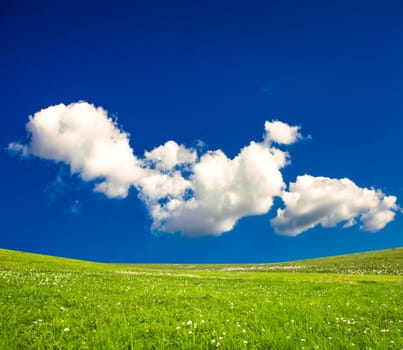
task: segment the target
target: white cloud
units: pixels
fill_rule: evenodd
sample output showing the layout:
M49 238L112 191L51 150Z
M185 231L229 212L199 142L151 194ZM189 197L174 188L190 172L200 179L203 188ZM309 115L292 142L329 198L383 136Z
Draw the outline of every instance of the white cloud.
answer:
M168 141L163 145L157 147L150 152L145 152L145 158L150 161L154 163L156 168L163 170L169 170L173 168L178 165L189 164L194 163L197 158L197 154L195 150L187 149L183 145L179 145L173 141Z
M355 183L348 179L333 179L325 177L315 177L307 175L297 177L296 182L289 185L289 192L283 192L282 199L285 205L285 209L278 209L277 216L271 222L276 231L281 234L294 236L318 225L325 227L333 227L340 223L345 223L344 227L349 227L356 224L358 219L361 223L361 229L368 231L377 231L383 228L394 218L397 208L395 196L387 196L378 190L357 187Z
M29 117L29 121L26 127L31 139L29 145L24 145L17 143L11 143L8 148L12 151L19 151L22 156L33 155L41 158L65 163L69 165L72 173L77 173L85 180L102 179L102 182L96 185L96 190L104 193L109 197L126 197L129 188L141 174L141 170L130 146L128 134L120 130L104 109L96 107L86 102L79 102L68 105L60 104L46 108Z
M145 174L137 183L137 187L140 192L140 197L145 201L148 206L153 205L159 201L170 198L181 198L185 193L186 189L190 189L192 185L190 181L185 179L179 171L177 171L167 174L154 170L148 168Z
M299 132L300 126L291 126L283 122L279 121L266 121L264 126L266 133L266 140L270 142L274 142L278 144L282 144L289 145L294 143L303 137L301 135Z
M280 169L284 164L284 157L280 157L280 151L270 148L267 144L252 142L248 146L244 147L234 159L230 159L220 150L209 152L201 157L200 161L194 164L192 174L189 179L188 188L192 193L191 198L179 197L171 198L163 203L154 202L150 204L150 212L154 220L154 227L164 232L182 232L192 236L202 235L208 233L217 235L231 230L239 219L245 216L263 214L269 211L273 202L273 197L279 195L285 186Z
M252 141L240 150L238 155L231 159L221 150L204 152L205 145L199 145L198 151L178 144L172 140L145 153L142 159L136 156L129 143L129 135L120 129L103 108L98 108L86 102L79 102L68 105L60 104L43 109L30 117L26 127L30 138L29 144L9 143L8 150L12 153L18 153L24 157L32 155L45 159L68 164L71 173L77 174L85 181L95 181L94 189L109 197L126 198L131 185L137 189L139 197L147 207L155 230L173 233L178 232L191 236L210 234L217 235L231 230L242 217L269 213L275 197L281 197L285 205L271 222L278 234L296 235L317 225L328 227L334 226L341 222L347 227L354 225L360 220L362 230L378 231L394 218L397 209L395 196L386 196L380 191L358 187L351 180L345 179L340 180L306 175L298 177L296 183L291 183L287 192L281 171L289 162L289 154L273 145L289 145L302 138L299 126L292 126L279 121L265 122L265 138L260 142Z
M66 213L71 214L78 214L80 213L82 208L82 204L77 200L72 201L66 210Z
M13 153L21 155L23 157L25 157L29 155L28 147L25 146L16 142L13 142L8 145L7 150L11 153Z

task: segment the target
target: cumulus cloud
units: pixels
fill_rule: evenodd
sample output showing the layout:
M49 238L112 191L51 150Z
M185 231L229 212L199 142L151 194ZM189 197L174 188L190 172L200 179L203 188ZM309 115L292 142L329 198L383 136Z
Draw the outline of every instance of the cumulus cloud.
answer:
M271 208L274 196L280 195L285 186L281 173L279 169L285 165L285 156L279 157L280 151L271 149L267 144L251 142L248 146L244 147L235 158L230 159L220 150L209 152L202 156L199 162L194 165L188 188L191 196L174 197L163 203L155 202L150 204L150 211L154 221L154 226L159 230L167 232L176 232L180 231L192 236L202 235L206 233L219 234L232 230L239 219L245 216L255 215L267 213Z
M180 232L189 236L198 236L208 234L218 235L231 230L242 217L269 213L275 197L280 197L286 207L278 210L277 215L271 222L276 231L281 234L296 235L317 225L328 227L344 221L345 226L355 225L358 219L363 230L374 231L381 229L394 218L396 207L396 197L384 195L381 191L360 188L348 179L339 180L306 175L298 177L296 182L291 184L287 192L281 171L290 161L289 153L281 149L281 145L290 145L302 138L299 126L291 126L280 121L265 121L265 133L262 141L252 141L240 150L237 156L230 158L221 150L205 151L205 146L192 149L171 140L144 153L142 157L136 156L129 142L129 135L118 127L117 123L109 117L104 109L85 102L79 102L68 105L60 104L46 108L30 116L26 128L30 139L27 144L15 142L9 144L8 149L12 154L19 153L22 157L33 156L66 164L72 174L77 174L85 181L94 182L94 190L102 193L109 197L125 198L132 186L136 188L138 195L148 209L154 230L172 233Z
M41 158L65 163L69 165L72 173L78 173L83 180L103 180L96 185L95 189L110 197L126 197L130 186L136 181L142 170L138 165L138 161L130 147L128 134L120 130L112 119L107 116L107 112L101 107L97 107L85 102L78 102L67 106L63 104L48 107L30 116L26 128L30 138L30 142L27 146L19 143L11 143L8 147L9 151L18 152L23 156L33 155Z
M289 191L282 194L282 199L285 205L285 209L278 209L276 217L270 221L276 231L281 234L294 236L318 225L325 227L333 227L344 222L344 227L349 227L361 222L361 229L368 231L378 231L386 226L394 218L397 208L395 196L387 196L379 190L358 187L354 182L346 178L342 179L334 179L326 177L315 177L307 175L297 177L296 182L289 185Z
M298 140L302 138L302 136L299 131L300 127L298 126L291 126L283 122L279 121L266 121L264 126L266 133L266 140L280 144L289 145L294 143Z
M155 167L162 170L169 170L173 168L178 165L191 164L195 162L197 158L197 154L195 150L189 149L182 145L178 145L175 141L169 141L162 145L157 147L150 152L145 152L145 159L154 163Z

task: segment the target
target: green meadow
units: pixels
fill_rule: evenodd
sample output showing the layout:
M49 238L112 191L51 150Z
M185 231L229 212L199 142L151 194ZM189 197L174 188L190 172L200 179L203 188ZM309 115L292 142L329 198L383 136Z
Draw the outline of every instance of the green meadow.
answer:
M238 349L403 349L403 248L279 264L228 265L125 265L103 264L4 250L0 250L0 349Z

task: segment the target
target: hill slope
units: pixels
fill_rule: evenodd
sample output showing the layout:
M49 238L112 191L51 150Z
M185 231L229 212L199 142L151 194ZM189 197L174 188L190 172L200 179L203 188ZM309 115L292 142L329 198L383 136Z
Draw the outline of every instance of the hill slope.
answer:
M334 272L341 273L364 274L378 274L399 275L403 275L403 248L393 248L395 249L390 249L350 254L330 257L296 261L277 265L280 266L287 267L285 266L294 267L299 266L299 270L303 271L318 272Z
M319 258L281 263L263 264L199 265L165 264L112 264L98 263L58 257L0 249L0 269L7 269L13 266L24 267L29 267L45 271L63 269L67 270L86 269L94 271L116 270L121 268L132 269L167 271L185 270L188 271L252 271L279 271L302 272L316 272L381 275L403 275L403 248L395 248L389 249L321 258Z
M6 269L19 268L34 269L38 271L47 271L70 270L83 269L83 268L91 270L105 270L111 267L107 264L103 264L80 260L65 258L32 253L10 250L4 249L0 249L0 269Z

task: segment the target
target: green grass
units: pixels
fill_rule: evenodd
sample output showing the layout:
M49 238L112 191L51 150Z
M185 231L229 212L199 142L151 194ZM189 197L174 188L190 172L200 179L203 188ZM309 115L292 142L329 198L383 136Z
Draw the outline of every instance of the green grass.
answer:
M236 349L403 349L403 298L402 283L403 249L388 250L281 264L257 265L118 265L94 263L4 250L0 250L0 349Z

